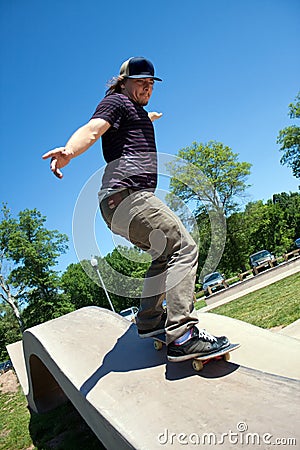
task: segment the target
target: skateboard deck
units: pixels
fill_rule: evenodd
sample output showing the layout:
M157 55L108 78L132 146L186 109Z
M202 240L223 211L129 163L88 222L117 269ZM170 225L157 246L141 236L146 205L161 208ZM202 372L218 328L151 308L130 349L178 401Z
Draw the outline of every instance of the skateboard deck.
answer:
M203 369L204 365L213 360L218 360L222 359L226 361L230 361L230 353L240 347L240 344L230 344L230 345L220 350L220 351L209 354L202 356L195 357L191 357L193 369L196 371L200 371ZM163 345L167 345L166 344L165 334L161 334L153 337L154 343L154 348L158 351L162 349Z

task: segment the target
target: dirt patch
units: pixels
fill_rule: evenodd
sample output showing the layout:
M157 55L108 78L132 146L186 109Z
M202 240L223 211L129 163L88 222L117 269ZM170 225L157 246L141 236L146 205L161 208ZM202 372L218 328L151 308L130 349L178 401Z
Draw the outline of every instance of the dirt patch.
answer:
M18 389L19 385L18 380L13 370L10 370L0 375L0 392L5 393L14 393L18 391Z

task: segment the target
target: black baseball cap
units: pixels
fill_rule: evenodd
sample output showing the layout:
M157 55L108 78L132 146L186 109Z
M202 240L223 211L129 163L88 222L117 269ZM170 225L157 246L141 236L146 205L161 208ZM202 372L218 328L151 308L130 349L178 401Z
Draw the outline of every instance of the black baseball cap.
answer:
M131 78L135 79L142 78L151 78L158 81L163 81L159 78L154 76L154 67L152 63L147 59L143 57L131 57L121 65L120 71L119 75L125 78Z

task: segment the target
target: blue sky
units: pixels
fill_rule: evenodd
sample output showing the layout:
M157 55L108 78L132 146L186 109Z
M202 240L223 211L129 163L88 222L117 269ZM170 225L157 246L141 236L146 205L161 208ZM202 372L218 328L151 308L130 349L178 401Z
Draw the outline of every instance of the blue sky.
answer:
M194 142L221 141L239 155L239 160L250 162L252 166L246 201L267 200L276 192L298 191L299 182L292 175L291 170L280 165L280 152L276 140L279 130L293 123L288 116L288 104L293 101L300 88L299 30L300 4L298 0L185 0L154 0L150 2L130 1L105 2L100 0L0 0L1 82L0 128L1 148L1 200L8 203L14 215L26 208L38 208L47 218L46 227L68 234L70 241L70 251L59 259L60 271L77 259L72 242L72 219L75 205L81 190L89 178L104 165L99 142L65 169L63 180L56 179L50 172L48 162L42 161L41 154L53 148L64 145L71 134L89 119L104 94L107 81L118 72L121 63L129 57L143 55L152 60L163 83L157 83L148 109L163 112L163 117L155 123L158 151L173 154ZM112 249L114 244L99 217L96 221L96 233L102 255ZM97 203L97 186L92 202Z

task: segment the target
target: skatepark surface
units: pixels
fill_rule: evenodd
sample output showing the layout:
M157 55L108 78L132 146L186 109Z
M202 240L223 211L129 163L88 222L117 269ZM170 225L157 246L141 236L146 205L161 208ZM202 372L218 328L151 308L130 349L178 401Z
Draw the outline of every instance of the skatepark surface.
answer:
M136 326L115 313L96 307L87 307L24 331L23 342L8 345L8 350L29 405L34 412L45 412L69 399L107 449L143 449L148 450L164 448L175 449L198 447L236 449L248 447L270 449L289 443L296 449L300 441L298 421L300 410L300 370L299 355L300 341L296 338L258 328L240 321L209 313L199 313L200 326L217 335L226 334L232 342L239 342L242 346L232 353L231 361L214 361L207 364L201 372L194 372L190 361L182 363L167 363L165 346L161 351L155 351L152 339L140 339L137 334Z

